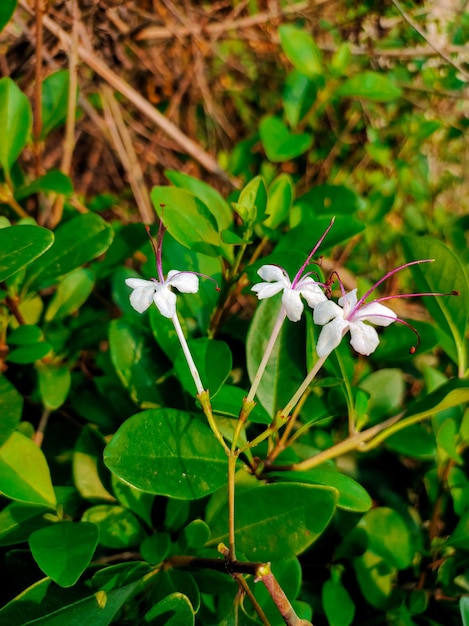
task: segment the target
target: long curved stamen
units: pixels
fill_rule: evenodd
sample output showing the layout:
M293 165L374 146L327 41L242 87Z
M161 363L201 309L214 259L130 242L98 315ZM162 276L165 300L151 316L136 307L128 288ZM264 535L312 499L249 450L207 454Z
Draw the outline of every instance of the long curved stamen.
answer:
M391 276L401 270L411 266L423 263L430 262L434 262L434 259L425 259L423 260L418 260L401 265L387 273L372 286L358 301L353 309L352 313L363 305L363 304L368 297L377 287Z
M328 226L311 252L308 256L306 260L297 273L292 283L292 288L294 288L301 278L303 273L305 269L310 263L311 259L314 255L324 240L335 221L335 215L331 220Z
M376 299L371 302L381 302L387 300L401 298L415 297L426 296L452 296L459 295L459 292L457 290L453 290L447 293L429 292L403 294L384 296Z

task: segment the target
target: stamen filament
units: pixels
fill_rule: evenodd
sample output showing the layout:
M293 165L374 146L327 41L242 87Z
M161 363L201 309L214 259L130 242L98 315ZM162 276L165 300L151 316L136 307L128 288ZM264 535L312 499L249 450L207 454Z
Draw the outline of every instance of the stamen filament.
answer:
M302 277L303 273L305 269L310 263L311 259L314 255L322 243L335 222L335 217L332 217L330 223L319 240L316 244L311 252L308 256L306 260L297 273L292 283L292 288L294 288Z

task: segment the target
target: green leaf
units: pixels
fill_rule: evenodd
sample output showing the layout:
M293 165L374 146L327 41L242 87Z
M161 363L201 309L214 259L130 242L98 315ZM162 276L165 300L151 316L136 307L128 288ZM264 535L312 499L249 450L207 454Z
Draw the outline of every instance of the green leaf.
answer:
M0 248L2 252L0 259L0 283L22 268L28 265L47 250L54 243L54 234L48 229L37 226L24 224L26 225L17 225L0 229Z
M166 597L148 611L143 618L142 625L155 626L190 626L195 624L195 614L189 599L184 594L176 592Z
M257 561L264 561L286 559L300 554L319 538L326 528L334 512L338 494L335 489L316 485L306 485L298 483L279 483L263 485L237 494L235 500L235 537L238 550L250 560ZM217 512L215 519L206 519L213 534L208 545L216 546L221 542L228 543L228 514L226 506L223 510Z
M378 507L367 512L362 518L353 532L362 532L366 533L368 551L373 553L384 559L394 567L398 569L404 569L408 567L412 561L415 550L414 539L411 532L398 512L390 508L384 507Z
M388 607L389 598L393 590L397 572L396 568L393 567L383 558L371 551L367 551L362 555L352 560L355 571L356 577L362 593L368 604L383 610Z
M214 491L226 482L226 454L214 437L209 427L200 418L189 413L172 409L156 409L144 411L126 420L113 437L104 452L104 460L107 467L120 478L137 488L147 492L186 500L199 498Z
M48 342L36 342L38 343L24 345L14 349L9 352L5 360L12 363L23 364L28 364L33 363L47 356L52 351L52 347Z
M65 401L69 392L71 384L71 376L70 371L67 366L61 365L56 365L52 363L36 363L36 370L38 373L39 391L44 407L50 410L57 410Z
M454 379L440 386L433 392L429 394L422 399L417 401L410 406L407 411L404 419L396 424L397 426L408 421L416 422L432 415L438 412L459 405L469 402L469 380Z
M0 413L1 417L0 424L0 446L7 440L14 431L21 418L23 406L23 398L9 380L0 374Z
M257 397L271 417L290 400L306 375L305 354L306 340L304 334L304 328L301 323L291 323L286 320L278 337L257 391ZM247 340L247 365L249 376L252 382L262 359L280 308L281 302L278 297L262 300L255 313L249 329Z
M36 531L29 537L29 543L33 557L43 572L62 587L69 587L75 584L90 562L98 542L98 528L93 524L85 522L76 523L66 522L60 522Z
M343 84L337 89L335 93L340 96L366 99L377 102L389 102L398 99L402 94L402 90L396 86L392 79L388 75L370 71L366 71L345 80Z
M101 475L105 469L103 463L102 458L104 447L104 441L101 435L91 427L85 427L82 430L76 442L73 454L72 464L74 483L77 490L82 497L88 500L114 502L115 498L109 493L108 489L104 486Z
M172 170L165 170L165 175L171 183L177 187L185 189L191 192L196 196L205 204L217 221L218 229L220 231L227 229L233 224L233 214L229 205L216 189L203 181L184 173Z
M0 546L9 546L21 543L27 542L32 532L51 523L45 519L44 514L48 508L42 509L37 506L32 506L16 502L12 502L2 509L0 513Z
M24 324L15 329L9 334L8 339L8 343L14 345L25 345L37 343L43 339L43 333L40 327L36 325L32 324Z
M73 194L73 184L70 177L58 170L49 170L46 174L38 178L28 185L15 191L15 199L19 201L33 194L40 192L50 192L69 196Z
M211 396L215 396L223 383L227 378L230 373L232 366L232 357L231 352L227 344L222 341L200 338L188 342L189 348L201 378L204 389L209 390ZM175 370L178 378L186 391L195 397L198 393L185 356L181 348L174 363Z
M135 403L143 408L148 408L158 406L164 402L157 385L158 379L165 374L167 369L160 359L155 359L155 355L158 351L151 335L143 325L129 324L124 318L111 321L109 336L111 359L119 378Z
M32 114L30 102L26 95L20 90L12 79L8 77L5 77L0 80L0 124L2 128L2 140L0 143L0 165L3 169L8 180L11 168L25 146L30 134L32 123Z
M469 552L469 511L466 511L460 519L455 528L453 532L447 540L448 545L452 546L457 549L462 549Z
M295 129L296 127L306 114L313 104L317 95L317 88L315 82L296 70L294 70L288 74L286 78L282 96L284 110L286 119L291 128Z
M200 549L206 544L210 537L210 529L204 521L200 519L196 519L191 522L184 528L180 541L184 551Z
M101 591L91 593L87 590L72 588L57 588L52 579L48 578L39 581L28 588L0 610L0 620L10 626L64 626L81 626L86 623L95 626L109 626L120 609L127 602L138 585L139 581L109 592Z
M322 602L324 610L330 626L349 626L353 621L355 610L355 606L350 595L340 581L329 579L324 584L322 588Z
M191 250L216 257L219 253L220 237L216 220L205 204L191 192L184 189L159 186L152 188L151 198L157 213L171 235L180 243Z
M64 124L67 114L70 78L68 70L60 70L47 76L42 83L42 120L41 139L45 139L50 132L55 128Z
M460 600L459 606L461 614L463 625L464 626L469 626L469 597L467 596L463 596Z
M259 129L260 137L268 159L274 163L286 161L296 158L311 148L313 139L311 134L307 133L292 133L288 128L278 117L270 115L263 117L259 125Z
M11 18L16 8L17 4L17 0L3 0L0 6L0 32L7 25Z
M102 504L90 507L85 511L82 517L82 522L92 522L99 530L99 544L104 547L121 550L135 547L143 540L144 536L143 528L138 520L133 513L129 510L117 505Z
M51 480L49 468L45 457L42 451L32 440L18 432L14 432L0 449L0 492L7 497L17 501L55 509L57 502Z
M469 305L469 287L467 277L463 266L457 257L440 241L427 237L404 237L402 242L405 255L408 262L417 259L435 259L434 263L428 263L412 266L410 270L419 289L424 292L448 293L455 289L459 292L459 296L425 297L424 301L426 306L441 329L453 338L457 349L460 368L464 371L466 366L466 357L464 343Z
M288 174L282 173L273 181L268 190L268 200L266 212L268 216L264 221L264 225L272 229L278 228L288 217L292 205L294 194L294 188L292 180Z
M238 387L227 385L223 385L215 397L211 401L213 412L219 414L238 418L243 401L246 395L246 391ZM260 403L256 405L249 416L249 421L253 423L264 424L270 424L272 419Z
M370 422L375 423L398 412L402 408L405 392L404 373L399 369L384 368L380 370L372 373L360 382L360 388L369 394L369 399L367 409Z
M360 484L350 477L334 469L324 466L305 471L269 472L269 476L282 480L300 482L310 484L317 484L332 487L338 491L337 508L355 512L367 512L371 507L372 501L368 493Z
M73 218L58 227L55 232L55 243L42 257L34 262L28 269L26 280L29 286L39 287L48 286L59 278L92 260L106 251L112 241L113 233L111 226L96 214L86 213Z
M95 283L95 277L91 270L82 268L78 268L68 274L61 280L55 293L45 313L45 319L48 323L53 320L58 321L76 312L85 302L93 290Z
M349 215L358 210L360 204L359 199L356 193L344 185L339 185L323 184L315 186L296 200L295 206L299 206L303 209L311 211L315 215ZM334 224L333 231L336 230L338 225Z
M265 215L267 203L267 192L264 179L260 176L256 176L242 189L238 198L237 202L233 204L236 211L239 215L246 226L250 228L254 223L263 221Z
M291 25L281 25L278 31L282 48L287 57L296 69L310 78L322 74L321 52L314 41L311 35L304 30Z

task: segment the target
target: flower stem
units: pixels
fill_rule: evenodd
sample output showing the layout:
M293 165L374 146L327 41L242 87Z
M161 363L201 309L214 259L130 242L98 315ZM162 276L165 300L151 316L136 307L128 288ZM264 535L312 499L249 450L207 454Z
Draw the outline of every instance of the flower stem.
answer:
M190 372L195 384L197 391L199 395L203 394L205 390L202 384L200 376L190 351L185 337L176 312L171 319L173 323L179 340L184 354L188 364Z
M249 402L253 401L269 359L271 355L274 345L286 316L286 308L282 305L280 309L268 343L261 361L248 394L246 397L246 402Z
M324 356L319 358L318 360L294 395L284 408L280 412L280 416L287 417L299 401L321 368L325 361L328 355Z

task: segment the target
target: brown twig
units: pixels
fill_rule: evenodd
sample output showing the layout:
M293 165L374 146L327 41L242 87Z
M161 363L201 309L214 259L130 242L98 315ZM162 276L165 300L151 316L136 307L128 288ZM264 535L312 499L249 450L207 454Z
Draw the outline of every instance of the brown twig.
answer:
M43 46L43 21L45 9L44 4L44 0L35 0L36 45L35 74L34 118L33 125L33 130L35 166L35 172L36 178L40 176L42 172L42 144L41 140L42 126L42 68L43 58L42 54Z

